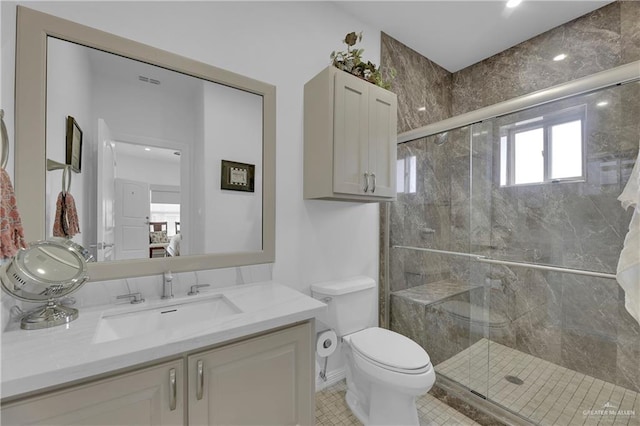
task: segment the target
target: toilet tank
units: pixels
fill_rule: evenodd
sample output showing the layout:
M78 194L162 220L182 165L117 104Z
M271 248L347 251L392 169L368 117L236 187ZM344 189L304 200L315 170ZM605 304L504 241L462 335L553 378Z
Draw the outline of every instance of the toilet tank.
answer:
M376 325L376 288L375 281L369 277L360 276L347 279L311 284L311 291L313 297L328 304L328 316L324 321L335 331L338 336L343 336Z

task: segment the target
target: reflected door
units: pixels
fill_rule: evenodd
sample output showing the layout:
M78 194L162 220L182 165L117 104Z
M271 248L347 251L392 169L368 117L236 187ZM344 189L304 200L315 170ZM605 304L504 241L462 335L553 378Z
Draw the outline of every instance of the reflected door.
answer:
M116 164L115 159L114 144L109 127L103 119L98 119L98 148L97 153L98 157L97 162L98 167L97 176L97 240L96 257L98 261L105 261L114 260L115 227L114 218L115 186L115 170Z
M149 251L149 225L150 203L150 192L148 183L119 179L115 179L115 205L116 209L115 220L115 254L117 260L147 258Z

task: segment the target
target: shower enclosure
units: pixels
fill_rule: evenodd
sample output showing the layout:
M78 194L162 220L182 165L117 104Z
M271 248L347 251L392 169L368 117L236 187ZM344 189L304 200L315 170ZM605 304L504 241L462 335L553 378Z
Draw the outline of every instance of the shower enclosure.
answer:
M617 200L629 178L638 153L640 137L640 83L636 74L622 85L611 84L511 112L459 127L438 126L442 130L398 144L398 199L382 212L386 237L383 269L386 295L381 309L390 328L414 339L427 350L440 383L475 400L491 403L521 422L548 425L593 424L640 424L640 326L624 309L624 293L615 279L616 265L631 218L631 209L625 211Z

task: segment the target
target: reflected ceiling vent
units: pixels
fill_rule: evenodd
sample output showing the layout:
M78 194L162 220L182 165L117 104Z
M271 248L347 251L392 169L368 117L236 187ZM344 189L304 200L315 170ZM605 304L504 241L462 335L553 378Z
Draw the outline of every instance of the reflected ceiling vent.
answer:
M140 75L138 78L140 81L146 82L157 85L160 85L160 81L155 79L143 76Z

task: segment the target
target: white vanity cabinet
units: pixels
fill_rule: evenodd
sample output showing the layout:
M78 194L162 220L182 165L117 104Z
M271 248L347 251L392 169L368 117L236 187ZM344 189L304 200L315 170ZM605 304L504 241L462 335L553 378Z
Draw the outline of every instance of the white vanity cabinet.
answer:
M2 405L0 420L3 425L173 425L311 425L315 423L314 380L314 321L306 321L301 323L221 346L202 352L192 351L178 355L179 359L121 374L22 399Z
M310 322L234 344L189 356L188 361L189 424L197 425L313 425L315 413L313 373L309 374L315 367L313 363L313 330Z
M3 425L84 425L184 425L183 360L179 359L170 362L103 379L24 399L2 406L0 420Z
M304 199L326 199L360 201L389 201L395 199L396 189L397 99L395 94L334 67L329 66L304 85Z

